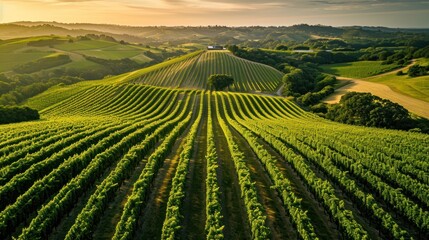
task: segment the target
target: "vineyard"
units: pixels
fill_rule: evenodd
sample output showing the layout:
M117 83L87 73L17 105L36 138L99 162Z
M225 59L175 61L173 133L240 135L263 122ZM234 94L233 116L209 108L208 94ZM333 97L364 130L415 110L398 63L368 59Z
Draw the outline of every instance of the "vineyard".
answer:
M0 239L291 239L429 239L429 136L417 133L349 126L328 121L306 112L285 98L239 93L228 93L166 88L127 83L115 84L93 85L41 110L42 121L0 126ZM197 65L210 60L212 55L221 54L225 61L241 61L227 54L211 52L193 56L185 62L174 64L142 76L139 81L149 83L156 80L175 79L182 86L193 84L196 88L206 88L201 82L189 82L200 78L185 77L192 73L203 75L194 69ZM234 87L238 90L256 90L260 87L246 85L243 79ZM174 75L174 68L184 68L176 64L188 65L192 69L182 75ZM260 81L261 88L273 90L277 85Z
M236 57L229 52L230 51L209 51L192 53L178 59L171 60L152 67L150 71L146 71L139 76L129 79L130 82L142 83L157 86L163 86L188 88L197 89L207 89L207 80L210 75L215 74L227 74L233 76L235 81L230 90L244 92L253 92L257 91L274 92L280 85L283 74L274 68L261 64Z

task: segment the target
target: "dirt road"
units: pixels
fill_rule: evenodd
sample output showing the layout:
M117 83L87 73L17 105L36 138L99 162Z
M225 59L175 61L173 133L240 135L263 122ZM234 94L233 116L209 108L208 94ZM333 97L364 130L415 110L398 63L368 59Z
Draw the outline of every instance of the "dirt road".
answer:
M352 82L338 89L331 95L322 101L331 104L339 102L341 96L347 93L352 91L359 92L369 92L374 95L378 96L382 98L388 99L401 105L411 112L429 119L429 102L423 101L395 92L387 86L382 84L369 82L361 80L341 77L337 77L337 79L342 80L348 80Z

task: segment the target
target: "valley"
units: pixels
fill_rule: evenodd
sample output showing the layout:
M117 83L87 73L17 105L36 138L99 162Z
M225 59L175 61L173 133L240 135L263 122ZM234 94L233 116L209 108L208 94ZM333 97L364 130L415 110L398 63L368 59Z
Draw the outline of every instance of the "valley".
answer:
M424 125L410 126L400 125L429 117L426 82L427 75L414 77L395 74L417 64L426 67L427 57L409 59L402 54L412 48L380 46L402 43L391 34L372 30L303 25L290 27L142 27L54 23L48 26L34 27L32 22L0 26L0 35L12 38L0 41L0 98L3 102L2 111L28 109L37 112L37 119L19 121L11 114L0 117L14 120L0 126L0 239L122 239L355 239L429 239L429 138ZM393 107L383 100L389 99L402 105L399 109L408 118L399 124L401 128L346 124L328 120L329 111L338 107L319 102L337 103L347 91L370 92L376 96L376 108L370 114L384 120L396 117L388 114ZM233 81L219 89L209 80L215 74ZM351 103L352 110L370 108L369 98ZM226 45L224 50L206 50L215 38ZM20 29L28 36L20 39L7 29ZM63 35L31 36L29 29L35 34L45 31ZM374 58L371 54L397 60L387 63ZM387 43L378 39L382 33L395 40ZM426 54L423 48L413 48L411 55ZM343 81L352 81L326 98ZM400 32L419 39L424 33ZM270 40L259 39L267 32L274 38ZM366 44L379 46L357 49L351 48ZM345 38L354 34L368 38ZM416 86L414 94L405 87ZM91 73L87 79L82 73Z

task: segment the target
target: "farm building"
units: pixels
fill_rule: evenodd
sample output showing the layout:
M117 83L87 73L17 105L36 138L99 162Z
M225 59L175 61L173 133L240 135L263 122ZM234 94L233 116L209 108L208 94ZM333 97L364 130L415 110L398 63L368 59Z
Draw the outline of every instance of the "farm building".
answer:
M211 45L207 46L207 49L210 50L222 50L225 48L223 46L217 45Z

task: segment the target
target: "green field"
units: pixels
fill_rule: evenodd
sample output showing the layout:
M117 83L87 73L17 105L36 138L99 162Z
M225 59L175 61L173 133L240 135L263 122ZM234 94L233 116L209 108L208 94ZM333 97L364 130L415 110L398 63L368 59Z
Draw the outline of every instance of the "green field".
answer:
M382 64L382 61L360 61L356 62L352 62L334 64L322 65L321 68L327 73L332 74L337 76L353 78L357 78L359 79L368 77L376 75L387 72L399 67L399 66L395 64L385 65Z
M397 76L395 72L391 74L381 76L377 76L365 79L365 81L375 82L384 84L390 87L392 90L418 99L429 102L429 76L414 77L410 77L407 75Z
M139 63L146 63L152 61L152 59L146 56L145 52L149 50L156 54L160 54L162 52L154 48L142 48L138 46L130 45L123 45L119 43L97 40L90 40L78 41L72 38L61 37L53 36L55 37L46 36L44 37L33 37L18 39L12 39L4 41L0 43L0 72L10 71L16 67L45 57L53 53L69 54L73 62L63 66L65 67L80 70L89 70L101 68L104 66L89 61L84 58L85 55L104 59L118 60L116 59L130 58ZM51 40L53 39L62 40L63 43L46 46L37 47L26 45L30 42L33 42L41 40ZM68 42L68 39L72 39L72 42Z
M208 51L200 50L145 68L99 80L83 81L70 85L58 84L22 104L38 110L42 119L37 121L0 125L0 239L65 239L69 240L86 239L306 239L316 240L349 239L355 240L376 239L429 239L429 134L354 126L332 122L304 110L287 98L271 96L281 84L282 73L269 66L239 58L226 51ZM49 69L54 70L61 67L98 70L102 66L86 60L83 55L109 59L128 57L140 62L151 61L144 53L152 48L96 40L65 42L54 46L28 47L27 42L50 38L37 38L8 40L0 43L0 54L11 54L13 61L1 66L5 72L14 65L60 54L68 54L73 62ZM410 78L393 74L364 79L395 86L400 90L428 99L428 77ZM368 76L395 66L383 66L378 62L358 62L325 67L340 74ZM210 74L232 74L236 83L226 91L208 91L207 80ZM178 48L193 48L201 45L184 44ZM418 64L429 64L429 59L420 59ZM162 47L152 52L162 52Z
M130 79L131 82L148 84L158 86L180 87L196 89L207 89L207 79L212 74L228 74L234 77L234 83L229 90L248 92L273 92L279 87L281 80L283 74L277 70L269 66L253 62L233 56L229 51L200 51L202 52L193 53L178 60L162 63L153 67L145 73L134 79Z
M83 50L100 49L110 47L117 45L117 43L107 41L95 40L87 40L83 41L75 41L71 43L65 43L57 45L55 45L55 48L65 51L76 51Z
M0 52L0 72L9 71L13 69L15 67L22 64L34 61L35 60L43 58L53 53L51 52L37 52L17 53L13 54Z
M73 85L53 88L29 101L29 105L39 109L42 117L40 121L4 125L0 126L0 212L0 238L37 239L172 239L179 238L202 239L340 239L427 239L429 231L429 199L428 164L429 135L399 131L350 126L331 122L304 111L292 102L283 98L241 93L229 93L155 87L140 84L120 83L132 76L139 75L137 71L101 81L83 82Z

